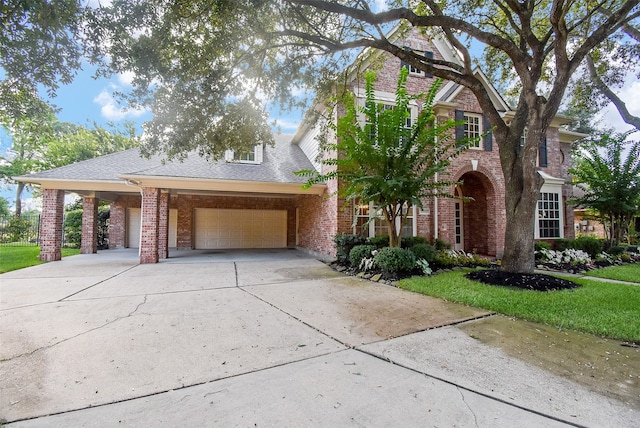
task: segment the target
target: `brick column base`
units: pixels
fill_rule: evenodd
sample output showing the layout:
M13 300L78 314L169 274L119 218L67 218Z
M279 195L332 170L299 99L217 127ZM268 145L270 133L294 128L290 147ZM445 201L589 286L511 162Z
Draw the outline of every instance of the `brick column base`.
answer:
M43 206L41 220L40 247L40 260L47 262L61 260L62 256L61 252L62 244L63 225L64 203L64 196L65 192L63 190L47 189L43 189L42 194Z
M97 252L97 240L98 218L98 199L94 197L83 197L82 229L81 246L80 250L81 254L92 254Z

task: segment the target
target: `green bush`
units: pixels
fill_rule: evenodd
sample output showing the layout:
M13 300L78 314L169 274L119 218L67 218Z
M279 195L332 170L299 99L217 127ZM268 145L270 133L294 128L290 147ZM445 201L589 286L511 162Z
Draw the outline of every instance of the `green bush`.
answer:
M437 252L438 251L442 251L451 249L451 244L439 238L434 239L434 246Z
M591 257L595 257L603 251L603 242L599 239L592 236L580 236L572 242L572 248L581 250L587 252Z
M401 247L409 249L414 246L420 244L428 244L427 239L423 237L419 236L412 236L410 237L402 237L401 242Z
M548 242L542 241L536 241L534 244L534 248L536 252L539 252L541 250L550 250L551 248L550 244Z
M626 248L627 247L623 246L617 245L619 246L613 246L609 249L609 253L612 255L620 255L625 252Z
M631 245L627 247L626 251L627 251L631 253L638 253L638 246L632 245Z
M32 231L33 225L31 221L26 218L23 218L19 216L14 216L10 218L10 219L6 228L9 236L9 242L15 242L28 241L30 237L30 232Z
M372 252L378 249L373 245L368 245L357 245L352 248L349 254L349 260L352 266L357 268L360 266L362 259L367 258L372 258Z
M384 271L389 273L410 272L416 267L416 259L414 255L411 251L405 249L394 247L386 247L381 249L380 249L374 258L375 264Z
M334 243L336 250L336 256L339 263L344 264L349 264L349 254L351 250L354 246L364 244L366 239L360 235L355 235L349 234L339 233L334 236Z
M436 251L434 247L428 244L424 243L419 243L410 247L410 251L415 255L416 259L422 259L428 261L426 262L431 262L435 259L436 255Z
M377 247L378 249L389 246L389 236L385 235L381 235L383 236L377 236L369 238L366 240L367 244L373 245Z
M562 239L556 239L553 244L554 250L562 252L563 251L567 249L573 248L573 240L561 238Z
M98 230L97 243L98 249L109 249L108 232L110 213L110 206L105 206L107 207L100 208L98 214Z
M82 234L82 219L83 209L78 209L74 210L65 212L65 217L63 225L65 246L73 246L77 247L80 246Z

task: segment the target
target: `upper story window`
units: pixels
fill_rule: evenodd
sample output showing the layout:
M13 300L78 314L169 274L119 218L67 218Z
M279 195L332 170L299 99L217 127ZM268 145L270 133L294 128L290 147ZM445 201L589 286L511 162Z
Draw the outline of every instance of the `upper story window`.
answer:
M481 149L481 138L483 131L482 127L483 121L482 115L470 113L465 113L464 118L465 122L464 125L464 129L465 137L471 139L475 139L474 143L470 148Z
M536 166L541 167L548 167L548 158L547 139L545 136L538 146L538 154L536 162ZM524 148L528 134L528 130L529 129L525 128L522 134L520 144L520 149Z
M253 149L243 150L235 151L237 150L228 150L225 154L225 160L228 162L241 163L254 164L258 164L262 163L263 159L263 145L256 145Z
M417 68L410 64L403 61L401 61L401 67L407 67L410 75L417 76L422 76L423 72ZM435 54L431 51L422 51L412 50L410 47L406 46L403 48L406 50L411 50L415 53L419 55L423 55L426 59L433 59ZM428 73L424 72L424 77L433 77L433 74Z

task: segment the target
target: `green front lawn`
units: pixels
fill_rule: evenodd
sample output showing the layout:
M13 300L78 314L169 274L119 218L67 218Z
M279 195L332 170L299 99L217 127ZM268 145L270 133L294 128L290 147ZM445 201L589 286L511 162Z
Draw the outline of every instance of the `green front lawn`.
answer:
M428 295L481 308L530 321L538 322L564 329L570 329L626 341L640 342L640 319L637 312L640 307L640 287L582 279L574 280L583 287L571 290L547 292L540 292L488 285L467 279L463 276L465 272L455 271L427 277L415 277L398 282L401 288Z
M40 247L35 245L24 246L0 245L0 273L3 273L43 263L43 262L39 260ZM79 249L62 248L62 257L79 254Z
M595 269L587 272L586 275L623 281L630 282L640 283L640 263L632 263L618 266L612 266L600 269Z

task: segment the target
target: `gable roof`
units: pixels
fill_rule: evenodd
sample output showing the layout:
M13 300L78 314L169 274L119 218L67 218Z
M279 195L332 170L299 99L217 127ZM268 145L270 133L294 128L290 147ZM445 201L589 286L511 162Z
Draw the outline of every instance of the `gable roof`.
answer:
M192 188L205 189L214 188L219 191L224 191L224 183L243 182L243 188L250 188L253 183L292 185L299 189L299 193L306 193L300 187L307 179L295 175L294 171L314 168L299 146L290 144L292 135L288 134L274 134L275 146L265 146L263 162L259 164L233 163L222 160L210 163L193 151L182 161L164 162L161 156L142 157L139 149L132 149L103 156L54 169L15 178L19 181L72 191L78 190L137 191L131 184L144 185L151 182L163 185L158 187L174 189ZM288 193L295 193L294 187L290 186Z

